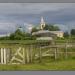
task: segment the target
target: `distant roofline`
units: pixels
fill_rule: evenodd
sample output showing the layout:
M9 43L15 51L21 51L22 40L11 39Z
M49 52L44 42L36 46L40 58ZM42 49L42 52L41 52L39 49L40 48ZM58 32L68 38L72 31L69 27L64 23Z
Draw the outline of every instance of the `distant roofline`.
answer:
M43 30L39 30L41 31L33 32L32 35L34 35L44 33L52 33L52 34L56 32L57 34L58 32L65 33L62 31L55 31Z

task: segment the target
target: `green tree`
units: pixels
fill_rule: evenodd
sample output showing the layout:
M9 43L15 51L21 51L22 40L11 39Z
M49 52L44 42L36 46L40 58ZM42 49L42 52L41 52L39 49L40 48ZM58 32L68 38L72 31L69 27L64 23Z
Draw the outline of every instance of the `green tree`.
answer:
M20 40L24 38L25 34L19 29L17 29L15 33L15 39Z
M58 26L50 25L51 24L46 24L44 28L44 30L55 31L56 31L60 30Z
M68 32L64 32L64 37L67 37L65 38L69 37L69 33Z
M31 33L39 31L40 30L35 27L33 27L31 31Z
M13 40L15 39L18 40L24 39L25 34L19 29L18 28L15 32L10 35L10 39Z
M72 29L71 31L71 35L75 35L75 29Z
M14 33L10 34L10 35L9 39L12 40L14 40L15 34Z
M22 32L20 29L17 29L15 32L10 35L10 40L29 40L34 39L36 38L32 37L31 33Z

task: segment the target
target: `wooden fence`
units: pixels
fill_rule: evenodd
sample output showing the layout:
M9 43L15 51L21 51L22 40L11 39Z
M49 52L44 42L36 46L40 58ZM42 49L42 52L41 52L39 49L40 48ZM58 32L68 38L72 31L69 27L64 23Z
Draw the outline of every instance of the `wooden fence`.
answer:
M47 43L46 44L42 43L43 44L39 43L37 44L26 44L28 45L24 44L1 44L0 47L0 64L21 64L34 63L32 62L37 61L38 58L38 62L42 62L43 57L53 57L55 61L56 60L61 58L60 55L64 55L64 59L65 57L67 59L69 55L71 55L69 56L75 55L75 51L74 50L72 51L67 50L70 48L72 49L73 48L74 49L75 48L75 44L70 43L72 44L54 44L54 45Z

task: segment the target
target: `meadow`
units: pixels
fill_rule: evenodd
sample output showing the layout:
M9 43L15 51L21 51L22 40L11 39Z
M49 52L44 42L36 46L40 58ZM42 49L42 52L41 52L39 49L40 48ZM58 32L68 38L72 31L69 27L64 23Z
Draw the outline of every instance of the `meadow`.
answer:
M13 71L23 71L28 70L33 71L37 70L40 71L38 70L47 71L52 70L52 71L56 70L57 72L57 70L62 71L62 70L66 71L67 70L71 70L69 71L74 70L75 72L75 59L70 59L66 60L60 60L48 62L37 63L27 64L22 65L24 64L20 65L22 64L18 65L9 65L11 64L7 65L1 65L0 63L0 70L3 71L10 71L8 70Z
M59 57L61 57L56 60L55 61L54 56L50 57L52 56L46 57L42 57L41 62L39 62L39 58L33 62L32 63L22 64L0 64L0 70L3 71L8 71L8 70L12 71L16 70L15 71L17 70L18 71L22 70L20 71L27 70L32 70L30 71L36 70L40 70L44 71L49 70L47 71L52 70L52 71L57 70L61 70L59 71L64 70L75 70L75 55L73 54L68 54L68 58L66 60L65 57L65 48L61 48L61 50L59 50L64 52L64 54L58 54ZM11 46L13 48L20 46L23 46L27 44L27 45L31 44L29 45L35 44L33 45L37 44L41 44L39 45L43 44L43 45L48 43L48 41L43 41L29 40L13 40L15 41L9 40L1 40L0 43L0 47L10 47ZM75 52L75 48L68 48L68 51L70 52L74 51L72 52ZM56 43L60 43L64 44L67 42L64 41L63 43L62 41L60 42L57 41ZM47 49L43 49L42 52L43 52L49 49L48 47Z

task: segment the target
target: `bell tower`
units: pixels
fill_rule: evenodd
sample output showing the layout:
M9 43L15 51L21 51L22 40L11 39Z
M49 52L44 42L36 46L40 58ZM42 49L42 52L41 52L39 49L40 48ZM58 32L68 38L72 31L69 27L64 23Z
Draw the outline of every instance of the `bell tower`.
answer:
M45 23L43 17L41 17L41 24L40 22L41 26L41 29L42 31L45 26Z

